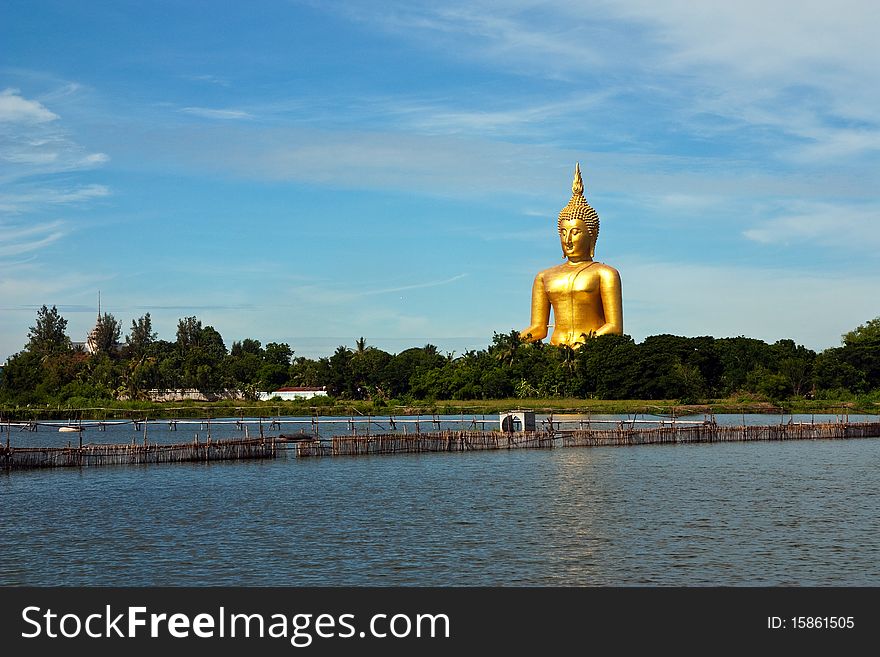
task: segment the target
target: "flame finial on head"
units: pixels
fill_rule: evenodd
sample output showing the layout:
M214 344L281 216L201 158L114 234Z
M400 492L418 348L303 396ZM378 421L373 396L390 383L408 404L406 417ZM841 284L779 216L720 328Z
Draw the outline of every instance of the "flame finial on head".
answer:
M584 188L581 173L578 162L576 166L574 177L572 185L572 191L573 195L577 196L578 195L583 196Z
M593 247L589 256L594 257L595 240L598 236L599 230L599 215L589 204L583 195L584 189L579 163L577 162L572 185L572 196L568 203L558 215L558 225L560 229L564 220L579 220L585 223L588 231L593 237Z

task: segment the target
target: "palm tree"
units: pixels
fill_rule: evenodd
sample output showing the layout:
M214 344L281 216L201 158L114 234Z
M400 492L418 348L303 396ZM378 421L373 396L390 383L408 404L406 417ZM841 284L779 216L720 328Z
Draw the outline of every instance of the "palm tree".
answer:
M561 344L557 347L560 349L562 356L562 363L564 368L570 376L577 367L576 351L571 345L565 344Z
M521 341L516 331L511 333L502 335L496 334L495 339L495 346L498 347L494 357L503 364L509 366L514 363Z

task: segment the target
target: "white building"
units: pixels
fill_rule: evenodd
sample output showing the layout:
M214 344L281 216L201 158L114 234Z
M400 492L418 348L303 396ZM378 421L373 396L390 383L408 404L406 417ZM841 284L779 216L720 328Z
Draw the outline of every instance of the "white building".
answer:
M283 387L271 392L263 392L259 393L259 399L265 401L277 397L283 400L310 399L319 396L327 396L326 387Z

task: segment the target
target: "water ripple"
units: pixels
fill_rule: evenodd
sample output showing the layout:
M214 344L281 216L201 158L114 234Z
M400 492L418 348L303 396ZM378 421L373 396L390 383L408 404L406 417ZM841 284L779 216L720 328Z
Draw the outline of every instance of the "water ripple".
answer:
M660 446L419 455L82 469L0 474L0 552L5 556L0 585L468 585L683 586L880 585L880 474L880 439L846 441Z

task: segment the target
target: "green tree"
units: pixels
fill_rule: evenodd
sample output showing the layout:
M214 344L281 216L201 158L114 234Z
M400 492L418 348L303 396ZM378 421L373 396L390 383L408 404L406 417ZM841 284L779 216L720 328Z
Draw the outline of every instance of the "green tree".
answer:
M694 365L677 362L673 366L671 371L667 378L667 390L663 398L675 398L686 404L699 402L706 395L706 381L698 367Z
M844 359L844 347L826 349L816 357L813 369L813 381L820 394L824 396L831 395L837 397L850 394L859 394L868 391L868 384L863 373Z
M234 341L228 355L224 360L223 369L223 377L227 385L242 390L250 386L255 386L259 381L259 371L263 364L263 351L260 341L248 338L242 341Z
M99 316L99 317L92 336L93 345L96 353L112 356L116 354L116 347L119 341L121 333L121 325L111 313L105 313Z
M493 333L493 342L489 349L489 353L498 361L504 365L511 366L515 363L523 342L516 330L513 330L508 333L503 334Z
M510 378L509 373L498 367L494 367L485 371L480 378L480 385L482 389L482 394L484 398L499 399L512 397L514 394L516 383Z
M331 357L327 361L327 373L328 377L326 383L329 394L336 396L345 396L352 397L356 396L356 390L353 389L354 384L352 379L350 366L352 357L352 351L347 347L343 346L339 346Z
M768 344L760 340L741 336L734 338L722 338L715 341L723 371L719 384L720 394L729 395L739 390L748 388L750 374L757 368L773 369L773 350Z
M190 349L199 345L202 334L202 323L194 316L179 318L176 335L176 342L179 350L183 355Z
M178 322L176 341L176 351L182 362L182 371L181 382L183 387L204 390L217 390L222 388L226 377L224 377L227 352L223 339L219 332L211 326L204 326L195 316L182 318ZM166 368L160 364L160 371L165 372Z
M51 309L44 305L38 310L35 325L30 328L28 334L29 340L25 350L44 356L70 350L70 339L66 332L67 320L61 317L54 304Z
M864 376L866 388L872 390L880 388L880 316L854 329L843 336L843 346L840 355L841 359L850 365Z
M211 362L212 365L219 365L222 360L227 354L227 350L223 339L220 333L212 326L205 326L200 333L196 346L204 353Z
M141 399L146 397L146 391L160 388L160 373L157 358L145 355L135 358L131 358L126 362L120 377L122 387L130 399Z
M44 373L42 363L44 357L35 352L24 350L14 355L8 359L3 369L2 382L0 386L4 398L21 403L30 403L31 399L35 400L35 391L42 382Z
M852 346L862 344L867 344L876 347L880 347L880 317L877 317L856 328L848 332L842 336L842 341L845 346Z
M327 365L319 360L310 359L305 357L295 357L289 369L288 379L293 385L300 386L323 386L327 385Z
M389 391L389 396L399 398L410 393L411 384L414 375L443 365L446 361L445 357L439 354L436 347L429 344L422 348L410 348L395 355L387 364L385 368L385 377Z
M289 368L294 352L287 343L279 343L271 342L266 345L264 355L264 359L267 364L276 365L282 367L286 370Z
M36 389L40 395L49 400L55 399L63 387L82 377L87 370L90 358L82 353L67 351L42 358L42 364L43 373L41 385Z
M117 390L120 386L120 372L107 352L99 351L88 360L87 369L82 372L82 379L92 387L94 398L115 398Z
M792 393L792 389L788 378L782 374L763 366L757 366L748 376L746 388L751 391L763 395L774 402L788 398Z
M563 369L569 376L573 375L578 366L577 353L575 348L567 344L562 344L558 346L561 357L561 364Z
M638 376L631 394L636 397L646 399L667 399L680 397L677 377L673 374L676 364L680 366L688 350L685 338L667 334L646 337L642 343L635 346L634 353Z
M812 382L812 378L813 362L803 358L793 358L789 357L781 360L778 367L779 374L784 377L795 396L803 396L808 392Z
M247 338L239 342L234 341L230 352L232 356L237 357L243 354L251 354L256 355L262 358L263 352L260 341L253 339Z
M147 350L157 339L157 333L153 331L151 316L149 312L136 320L132 320L130 332L125 338L129 353L138 356L143 355Z
M287 343L269 342L262 354L262 362L259 368L257 377L263 389L273 390L285 384L289 377L289 372L293 351ZM244 354L246 358L251 354Z
M352 356L350 364L351 374L354 380L354 388L360 391L359 397L375 400L388 398L389 386L386 379L386 368L392 359L391 355L383 350L372 347L366 347L362 350L356 350Z
M579 351L581 362L579 378L579 395L583 397L594 396L604 399L618 399L637 398L633 392L641 385L637 346L629 335L602 335L587 342Z
M521 399L534 397L538 394L538 390L527 381L525 379L521 379L515 386L514 393L516 397Z

